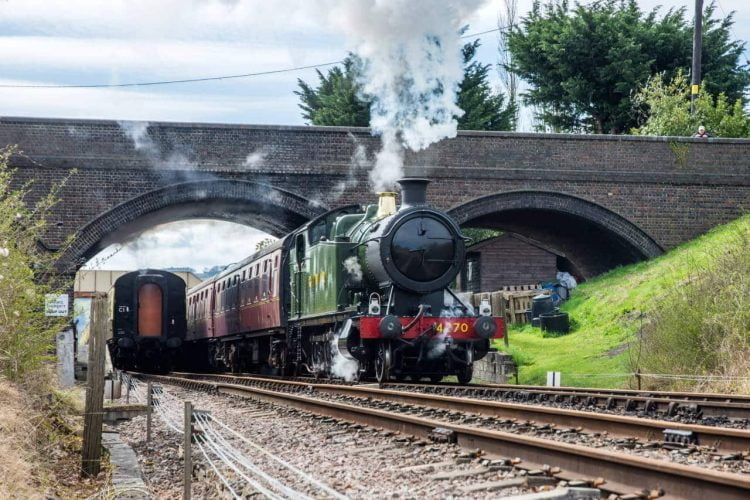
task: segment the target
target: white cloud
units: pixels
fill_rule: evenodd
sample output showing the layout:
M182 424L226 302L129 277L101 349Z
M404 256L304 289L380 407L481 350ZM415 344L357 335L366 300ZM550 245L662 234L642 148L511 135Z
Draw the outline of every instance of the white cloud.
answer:
M0 38L0 66L6 74L8 70L43 68L49 71L62 71L76 74L102 71L109 75L121 72L135 72L147 76L146 80L169 78L190 78L265 71L300 65L306 65L339 60L344 56L343 50L299 47L268 47L251 49L236 42L160 40L138 40L103 38L82 38L51 36L7 36ZM289 78L288 75L276 75L275 78ZM108 78L98 83L111 83Z
M268 237L266 233L250 227L228 222L196 219L159 225L149 229L130 241L111 245L103 250L88 262L85 267L91 269L129 270L141 268L191 267L198 271L217 265L224 265L241 260L254 252L256 243Z
M241 121L263 123L275 117L292 121L298 114L295 104L282 94L253 98L222 95L218 89L214 92L174 93L136 90L124 88L66 89L41 89L7 88L0 91L0 108L5 116L24 116L142 120L203 121ZM11 80L0 80L0 84L29 84L38 82ZM268 123L289 123L283 120Z

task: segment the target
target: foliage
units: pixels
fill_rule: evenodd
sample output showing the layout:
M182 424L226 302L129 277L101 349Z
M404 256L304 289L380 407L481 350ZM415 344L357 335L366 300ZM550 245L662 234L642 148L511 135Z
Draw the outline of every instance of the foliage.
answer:
M687 278L661 298L653 314L653 321L644 331L636 348L637 355L632 358L632 369L654 374L687 374L712 377L696 381L679 379L652 382L674 389L697 389L709 391L747 392L750 388L750 304L750 227L738 227L729 237L728 245L707 249L712 258L709 262L693 266Z
M71 284L63 280L54 267L54 255L42 249L38 243L46 227L46 218L58 199L59 191L64 183L55 186L31 206L24 201L30 194L30 183L17 188L12 184L14 172L8 165L9 158L16 152L15 148L0 149L0 371L11 380L16 380L39 367L44 360L50 359L55 336L65 324L67 318L44 317L45 293L65 293Z
M255 248L256 251L259 251L267 247L277 241L275 238L268 237L257 242Z
M604 0L584 5L577 3L572 8L567 0L555 0L542 5L537 0L532 10L521 22L521 26L510 34L508 44L513 56L512 69L532 86L525 96L525 101L539 109L537 117L545 127L553 130L604 133L621 133L638 125L638 114L633 112L632 94L654 74L664 71L669 79L679 70L690 68L692 48L692 24L685 17L685 9L670 10L660 17L658 8L646 13L640 10L636 0ZM745 43L731 40L732 14L723 19L714 18L715 6L711 3L705 8L703 33L703 73L706 91L713 94L724 93L731 102L741 98L750 81L750 68L740 61Z
M299 98L303 118L313 125L338 126L369 126L371 98L363 94L362 87L358 81L361 70L361 61L354 55L350 55L344 60L343 67L334 67L325 75L318 70L318 86L314 87L298 78L299 90L295 91ZM489 66L472 61L481 42L477 40L465 45L462 52L465 66L463 79L460 83L457 96L457 103L466 113L458 119L458 128L466 130L512 130L515 126L516 106L512 102L506 105L504 95L493 92L489 82Z
M697 269L708 269L717 256L717 248L729 255L743 256L747 260L747 239L750 235L750 214L731 223L715 228L708 233L688 242L657 258L613 270L587 282L574 289L570 300L562 307L578 325L569 335L553 338L543 338L540 329L527 326L510 328L509 337L512 353L522 353L524 365L519 371L520 383L544 383L547 371L561 371L564 385L616 387L634 386L635 380L627 374L639 367L644 371L647 365L642 355L647 349L630 349L641 333L650 331L659 320L659 310L667 311L677 302L664 300L691 280ZM723 303L716 306L726 308L725 316L714 316L715 309L706 311L706 322L725 318L739 307L745 308L738 319L747 321L747 294L741 297L735 295L739 285L732 285L731 292L720 297ZM737 273L745 273L744 277L734 273L724 278L726 284L746 282L747 263L737 267ZM682 344L679 340L671 346L676 358ZM502 341L495 344L500 349L504 349ZM727 363L731 361L728 357L722 357ZM747 348L742 354L750 354ZM739 239L738 234L747 235Z
M691 115L690 82L681 71L670 80L665 82L663 73L650 78L647 83L636 95L634 99L636 106L647 109L647 118L643 126L633 129L633 133L643 135L676 136L692 136L700 125L705 126L708 133L715 137L750 137L750 117L744 110L740 98L731 103L724 93L714 96L707 91L701 93L695 103L695 113Z
M497 230L493 229L481 228L461 228L461 231L464 236L472 240L467 244L472 245L488 239L496 237L502 234L502 231Z
M361 86L357 81L360 62L356 56L350 54L343 62L343 69L337 66L329 70L327 75L316 69L319 80L318 88L314 88L301 79L298 79L299 90L294 93L299 96L301 102L299 106L303 111L303 118L313 125L346 126L368 126L370 119L369 103L360 99L362 92Z
M465 64L464 77L459 86L457 97L457 104L465 113L458 120L458 129L465 130L511 130L515 128L516 106L512 102L506 106L504 95L500 93L494 93L491 88L488 74L490 65L485 65L473 60L480 44L477 40L462 47Z

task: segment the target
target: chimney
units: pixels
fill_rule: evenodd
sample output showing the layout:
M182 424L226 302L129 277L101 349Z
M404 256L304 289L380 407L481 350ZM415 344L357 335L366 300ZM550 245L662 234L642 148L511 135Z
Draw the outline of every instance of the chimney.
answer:
M396 192L378 192L378 209L376 214L376 218L380 219L396 213Z
M404 208L414 206L422 206L426 205L426 190L430 180L423 178L404 178L397 181L401 187L401 208Z

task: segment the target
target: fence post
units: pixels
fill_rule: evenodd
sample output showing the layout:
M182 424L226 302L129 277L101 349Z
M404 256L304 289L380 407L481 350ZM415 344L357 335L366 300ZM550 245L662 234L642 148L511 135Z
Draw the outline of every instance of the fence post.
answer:
M637 388L640 392L641 388L641 374L640 369L638 369L635 374L637 381Z
M131 381L129 377L127 377L126 380L126 404L129 404L130 394L131 385Z
M191 500L192 459L191 453L192 453L191 445L192 439L192 426L193 410L191 402L185 400L184 405L184 421L183 444L184 466L184 487L183 500Z
M147 411L146 434L146 441L149 442L151 441L151 425L153 401L152 390L152 382L147 382Z
M100 472L102 427L103 415L105 343L107 322L106 311L107 304L104 294L96 294L92 302L89 345L89 353L84 420L84 428L82 450L82 476L95 477Z

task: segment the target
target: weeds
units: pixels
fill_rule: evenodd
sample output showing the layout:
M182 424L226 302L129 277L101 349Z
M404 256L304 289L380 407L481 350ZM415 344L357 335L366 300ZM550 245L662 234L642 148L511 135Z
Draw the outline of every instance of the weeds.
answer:
M750 230L745 227L737 227L723 246L709 250L710 258L700 266L693 262L689 276L659 299L651 315L651 323L645 327L641 336L639 349L640 357L635 359L635 366L645 373L660 374L684 374L698 377L698 381L689 379L651 380L649 384L676 389L699 389L735 392L750 389L750 367L750 255Z
M13 381L19 380L27 374L39 368L44 361L50 360L55 335L64 325L66 318L46 317L44 311L46 294L66 293L71 284L58 273L55 267L55 255L43 249L40 243L47 227L46 220L50 212L59 200L58 195L68 178L52 186L46 194L31 193L32 181L15 188L13 183L15 170L9 167L11 156L20 154L15 147L0 149L0 372ZM70 244L70 239L63 248Z

